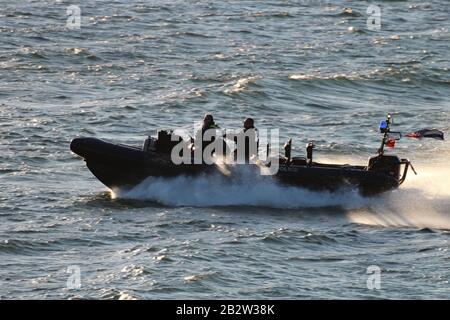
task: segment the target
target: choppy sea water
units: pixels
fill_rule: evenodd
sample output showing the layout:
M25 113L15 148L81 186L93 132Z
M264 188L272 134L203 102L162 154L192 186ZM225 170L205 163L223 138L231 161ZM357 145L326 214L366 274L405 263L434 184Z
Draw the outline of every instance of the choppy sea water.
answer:
M258 128L280 128L281 142L293 136L295 153L302 154L307 141L316 140L316 160L363 164L379 145L377 125L387 112L394 112L394 127L405 132L432 126L448 132L450 116L450 57L449 8L447 0L415 1L377 1L381 9L381 29L377 31L367 29L367 1L359 1L139 1L100 1L80 2L81 18L79 31L68 26L66 11L73 1L25 1L0 1L0 298L58 298L147 299L202 298L289 298L449 298L450 172L448 161L450 150L448 142L399 140L395 152L412 160L419 175L410 175L401 189L373 198L361 198L356 192L320 193L254 181L228 185L218 178L150 180L123 194L113 194L92 176L81 159L68 151L71 139L78 136L94 136L137 146L158 128L190 127L211 111L222 128L237 128L246 116L254 116ZM369 290L367 286L369 266L380 268L380 289ZM80 283L72 280L80 270Z

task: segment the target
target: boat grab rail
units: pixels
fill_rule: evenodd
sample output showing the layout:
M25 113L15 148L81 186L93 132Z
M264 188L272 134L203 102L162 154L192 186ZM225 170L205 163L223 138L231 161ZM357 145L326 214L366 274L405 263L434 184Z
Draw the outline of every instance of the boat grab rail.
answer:
M401 159L400 164L401 165L405 165L402 176L401 176L398 181L400 186L405 180L407 175L408 169L410 166L415 175L417 175L417 173L414 168L411 162L407 159Z

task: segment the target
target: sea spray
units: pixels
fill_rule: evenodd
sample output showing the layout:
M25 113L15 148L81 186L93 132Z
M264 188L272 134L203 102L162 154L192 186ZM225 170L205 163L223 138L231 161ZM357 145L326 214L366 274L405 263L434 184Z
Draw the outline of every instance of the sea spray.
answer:
M115 190L112 198L152 201L169 206L179 207L186 206L201 207L224 206L256 206L283 209L339 207L346 210L348 219L355 223L382 226L446 229L450 229L450 203L449 190L446 186L450 172L444 168L440 170L422 168L418 177L413 177L398 189L373 197L362 197L356 189L340 189L335 192L321 191L313 191L298 187L282 185L273 177L266 177L258 175L255 171L244 168L233 168L231 177L218 172L212 175L182 176L171 178L149 178L130 190Z
M260 176L256 171L249 168L234 168L233 172L231 177L217 173L210 175L188 176L182 176L171 178L149 178L129 191L117 190L113 192L113 198L132 199L153 201L170 206L194 206L198 207L221 206L258 206L278 208L297 208L320 207L341 206L347 208L357 208L365 205L367 199L363 198L356 189L343 189L333 193L313 191L298 187L282 185L271 176Z
M450 169L443 166L436 167L417 165L418 175L416 176L410 175L404 184L397 190L383 194L367 202L367 207L354 210L350 210L348 216L352 222L373 225L395 227L404 227L425 228L450 230Z

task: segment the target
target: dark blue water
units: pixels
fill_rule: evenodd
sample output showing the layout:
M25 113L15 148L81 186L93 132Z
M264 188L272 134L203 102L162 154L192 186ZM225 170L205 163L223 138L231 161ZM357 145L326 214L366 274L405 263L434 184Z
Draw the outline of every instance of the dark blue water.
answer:
M254 117L258 128L280 128L280 143L293 136L296 155L303 153L306 142L316 140L318 161L365 163L378 147L377 123L390 111L394 114L394 127L405 132L432 126L448 132L450 116L450 8L446 0L417 1L381 1L381 29L373 32L367 28L367 1L128 1L124 0L80 2L81 20L80 30L67 27L67 1L0 1L0 298L103 298L171 299L176 298L449 298L450 174L448 163L450 147L446 141L399 140L395 152L413 161L419 176L411 175L401 189L371 199L361 198L356 192L320 193L259 183L224 184L220 179L181 179L150 181L125 194L113 194L92 176L82 160L69 151L69 143L75 136L94 136L139 146L144 138L159 128L190 127L211 111L222 128L238 128L246 116ZM367 268L374 265L381 269L381 289L369 290ZM68 286L73 267L80 271L80 289Z

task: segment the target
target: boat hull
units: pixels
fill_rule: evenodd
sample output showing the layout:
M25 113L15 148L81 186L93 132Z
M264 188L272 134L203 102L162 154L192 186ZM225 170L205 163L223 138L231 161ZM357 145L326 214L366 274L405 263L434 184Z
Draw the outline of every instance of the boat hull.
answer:
M217 166L202 164L188 164L174 165L170 159L170 154L153 151L143 151L138 148L110 143L96 138L76 138L71 143L70 147L73 152L84 158L89 169L98 180L111 189L130 189L150 177L173 177L185 175L213 174L217 172L221 172ZM281 162L277 173L273 176L267 177L271 179L275 178L282 184L301 187L313 190L335 191L344 188L356 188L364 195L373 195L399 187L398 176L379 171L369 170L363 166L338 165L314 163L310 165Z

